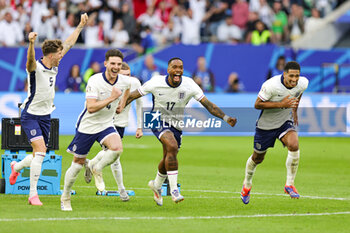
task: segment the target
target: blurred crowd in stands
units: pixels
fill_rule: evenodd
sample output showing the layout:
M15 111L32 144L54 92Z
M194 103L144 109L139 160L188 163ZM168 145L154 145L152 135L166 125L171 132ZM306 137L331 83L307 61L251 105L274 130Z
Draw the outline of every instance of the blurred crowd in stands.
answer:
M89 17L87 26L78 38L78 43L90 48L111 46L119 48L131 47L140 54L145 54L143 69L137 74L133 74L143 83L150 79L154 74L166 74L165 70L159 70L154 63L152 54L157 48L168 44L181 43L191 45L196 45L204 42L227 43L233 44L242 43L249 43L255 45L270 43L285 45L298 38L305 32L316 30L323 18L346 0L179 0L70 0L0 0L0 46L12 46L25 45L28 41L28 34L32 31L38 32L38 44L47 39L58 38L64 40L70 35L79 22L81 14L87 12ZM68 79L66 92L84 91L88 79L93 74L101 71L101 62L92 62L88 70L82 72L77 64L73 65ZM199 86L206 92L216 92L214 74L207 66L204 56L197 59L197 69L193 71L192 77ZM227 87L221 91L230 92L240 92L245 90L239 79L239 75L233 71L227 78ZM281 57L276 65L276 69L269 71L268 78L280 72L286 59Z
M49 39L58 38L65 40L79 22L81 13L87 12L89 16L88 25L77 42L89 47L113 46L121 48L127 46L131 46L141 54L153 52L157 47L171 43L179 43L195 45L204 42L239 43L250 43L257 45L266 43L287 44L301 36L305 32L317 29L321 19L346 0L207 0L72 0L0 0L0 46L12 46L23 45L28 41L27 36L30 31L38 32L39 42Z

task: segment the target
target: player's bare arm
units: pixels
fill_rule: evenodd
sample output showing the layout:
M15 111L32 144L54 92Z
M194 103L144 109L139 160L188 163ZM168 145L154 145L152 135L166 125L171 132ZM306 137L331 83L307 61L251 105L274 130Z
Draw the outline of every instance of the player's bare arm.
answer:
M29 41L29 45L27 54L27 58L26 69L29 71L27 72L31 72L35 71L36 67L35 55L34 44L35 40L37 36L37 33L35 32L30 32L28 37Z
M265 101L261 100L259 97L256 99L255 106L256 109L265 109L282 108L294 108L298 106L299 100L299 99L294 97L290 97L290 94L283 99L283 100L279 102Z
M105 107L112 102L120 97L122 93L121 90L116 87L113 87L110 97L107 98L103 100L91 99L87 99L86 101L87 109L89 113L93 113L98 111Z
M73 47L76 42L78 37L82 30L85 26L88 20L88 15L85 13L81 15L80 23L79 24L71 35L64 41L63 45L62 56L63 56Z
M130 89L126 89L128 90L125 90L123 95L120 101L116 110L117 115L118 114L122 112L125 106L126 101L128 97L130 94Z
M233 117L230 117L226 115L225 114L219 107L210 101L205 97L203 97L200 101L201 104L213 115L224 120L230 125L233 127L237 122L237 119Z
M142 96L139 92L138 90L133 90L135 91L131 92L128 98L124 107L131 103L132 101L136 99L141 97Z
M298 98L298 102L297 106L293 108L292 113L293 118L294 122L294 125L298 126L298 117L297 112L300 100L302 96L302 93Z

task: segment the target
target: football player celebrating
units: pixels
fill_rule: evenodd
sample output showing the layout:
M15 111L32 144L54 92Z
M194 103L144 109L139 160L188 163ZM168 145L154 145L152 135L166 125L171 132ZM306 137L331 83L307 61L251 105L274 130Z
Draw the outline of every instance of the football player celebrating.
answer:
M21 124L30 142L33 149L33 154L27 155L23 160L18 163L15 161L11 162L11 173L9 180L11 185L15 184L20 171L22 168L30 166L30 190L28 204L41 206L43 204L39 199L37 191L37 185L41 171L41 167L46 153L49 136L51 119L50 115L55 108L53 102L55 94L55 88L56 78L58 71L58 66L62 58L75 43L80 33L86 24L88 19L87 13L81 15L80 23L69 37L63 43L59 40L45 40L42 46L43 57L36 61L35 56L34 43L37 36L37 32L31 32L28 37L29 39L29 46L28 50L26 68L28 75L28 96L22 105L23 110L21 116Z
M160 75L154 76L147 82L137 90L131 92L126 104L151 92L154 97L154 102L153 109L158 110L157 113L161 115L163 123L160 129L151 129L154 134L162 144L163 148L163 158L158 165L158 171L155 180L149 181L148 185L154 193L154 199L157 205L161 206L163 202L161 194L161 187L167 177L168 178L172 200L176 203L183 201L184 197L180 194L177 186L178 168L178 162L177 157L178 151L181 145L182 129L178 124L172 124L172 122L178 122L182 118L181 113L191 98L193 98L200 102L211 114L222 119L233 127L237 122L236 118L228 116L217 106L206 98L201 89L191 78L183 76L183 61L179 58L173 58L168 61L167 75Z
M241 199L244 204L248 204L250 200L250 193L252 185L252 179L257 165L263 161L268 148L273 147L277 137L287 148L288 152L286 163L287 173L287 178L284 190L292 198L299 198L300 196L294 185L294 181L298 167L300 154L299 149L298 136L294 126L298 124L297 110L302 94L306 89L308 85L308 80L304 77L300 77L300 66L296 61L291 61L285 65L283 74L275 76L263 83L257 99L255 103L255 108L262 110L256 125L256 130L254 138L254 149L253 153L247 160L245 172L245 177L241 194Z
M94 142L97 141L107 149L103 152L102 159L90 168L95 178L96 185L99 190L104 190L104 185L102 177L102 169L107 166L115 162L121 154L123 149L121 139L113 124L113 118L117 108L123 91L128 96L131 83L129 77L119 74L123 59L123 55L117 48L106 51L104 64L106 68L104 72L93 75L88 81L86 89L86 96L85 107L78 119L76 126L76 134L72 141L66 150L74 155L73 162L66 172L64 183L64 189L61 198L61 210L66 211L72 211L71 202L71 189L80 171L85 163L86 157Z
M112 173L114 177L118 187L119 195L120 199L125 202L129 200L129 196L125 189L123 178L123 173L121 164L119 156L118 158L111 166ZM131 105L128 105L123 111L118 114L115 114L114 119L114 124L122 140L123 139L125 128L128 124L129 114ZM86 182L90 183L92 177L92 173L90 167L92 167L101 160L104 153L103 149L91 160L86 159L86 163L85 166L86 170L84 176ZM140 98L136 100L137 127L135 136L139 139L143 136L142 127L142 99ZM140 81L136 78L131 76L131 72L130 68L126 62L123 62L119 74L125 75L130 77L131 85L131 91L138 89L141 85ZM103 180L100 181L101 185L97 187L100 192L104 191L105 186ZM100 191L99 189L104 189Z

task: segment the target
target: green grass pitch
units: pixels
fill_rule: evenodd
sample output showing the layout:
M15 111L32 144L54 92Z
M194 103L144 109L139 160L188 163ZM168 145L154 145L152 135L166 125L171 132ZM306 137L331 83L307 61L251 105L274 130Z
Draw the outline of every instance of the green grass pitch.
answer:
M25 195L0 195L0 232L111 232L262 232L318 232L350 232L350 173L349 138L322 138L304 137L300 138L301 160L295 184L301 196L297 201L282 193L286 177L285 163L287 151L277 140L274 148L269 150L263 163L259 165L254 176L251 201L247 206L241 202L239 194L244 176L245 162L252 152L252 137L200 137L184 136L182 147L178 155L179 165L179 181L185 200L178 204L173 203L170 197L165 197L163 207L157 206L153 200L153 195L147 186L148 181L155 177L158 162L162 156L162 146L154 136L146 136L139 140L127 135L124 139L124 152L121 159L124 173L124 182L127 189L135 191L136 195L127 202L123 202L117 197L95 196L94 181L87 185L83 179L84 168L80 173L73 188L78 193L72 196L73 212L61 212L59 196L40 196L43 207L29 206ZM73 159L65 150L73 136L60 136L60 150L55 153L63 156L61 189L63 184L65 172ZM103 171L107 190L116 190L116 185L109 167ZM87 158L91 158L100 150L96 143Z

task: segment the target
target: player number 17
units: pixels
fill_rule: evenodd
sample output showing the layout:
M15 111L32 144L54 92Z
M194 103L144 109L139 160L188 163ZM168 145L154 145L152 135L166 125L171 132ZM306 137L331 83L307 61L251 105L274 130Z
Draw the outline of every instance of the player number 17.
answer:
M167 110L173 111L172 110L175 104L175 102L169 102L165 103L167 104Z

